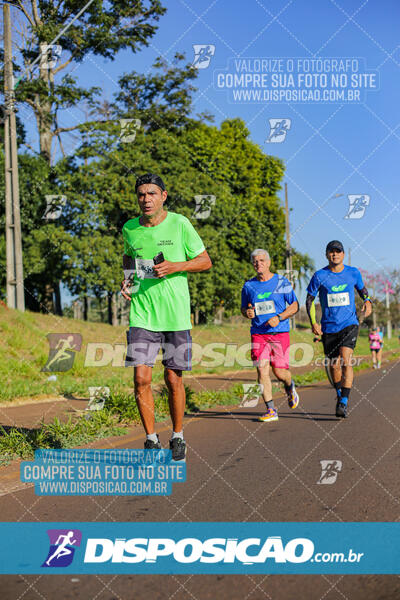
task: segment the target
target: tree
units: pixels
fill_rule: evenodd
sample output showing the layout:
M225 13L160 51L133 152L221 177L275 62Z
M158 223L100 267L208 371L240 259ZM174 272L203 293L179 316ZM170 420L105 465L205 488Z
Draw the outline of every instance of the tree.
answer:
M88 244L95 239L101 240L96 247L102 252L101 244L122 255L121 227L125 221L139 214L134 188L137 175L149 171L160 173L165 180L168 188L167 208L189 217L203 239L214 265L210 273L202 273L189 278L193 311L202 320L213 316L215 309L223 304L227 314L237 313L240 301L240 290L245 279L254 274L249 260L251 251L257 246L269 249L275 268L284 268L284 213L277 194L284 171L280 160L263 154L260 148L248 139L249 133L241 119L234 119L223 122L220 128L191 120L185 126L169 129L162 127L137 130L133 143L120 142L118 124L99 122L77 154L73 175L66 178L64 190L71 197L69 217L82 242L87 235ZM120 259L109 265L98 266L97 280L109 292L113 292L120 279ZM215 196L215 202L207 219L197 219L195 196ZM313 265L308 257L296 253L295 267L308 269ZM82 268L75 260L70 265L76 265L76 273L82 273ZM87 157L87 165L82 164L81 157Z
M61 300L58 283L62 280L63 265L62 267L63 255L60 244L71 236L65 230L62 217L56 220L44 219L47 204L46 196L56 196L60 195L56 170L50 168L47 162L40 156L34 156L24 153L19 155L19 168L22 240L24 250L23 257L25 298L26 307L31 310L45 312L54 310L61 315ZM0 154L0 222L4 225L5 216L4 203L4 156ZM0 263L3 267L0 282L3 298L5 294L5 245L4 238L0 250Z
M391 284L392 294L391 296L390 311L392 321L398 329L400 326L400 269L391 269L389 272L389 279Z
M366 270L360 269L365 283L371 297L373 304L373 314L366 323L375 327L378 323L381 327L389 321L393 321L395 324L400 322L400 271L396 269L388 270L388 276L384 276L380 273L370 273ZM387 302L389 302L389 310L387 307Z
M111 59L111 51L130 46L135 52L155 31L147 28L147 35L140 35L140 26L130 42L117 28L118 19L106 11L99 0L95 0L88 11L61 39L61 45L70 55L58 65L50 67L45 78L43 63L36 79L33 71L18 86L19 99L37 110L41 155L25 165L35 192L31 206L38 210L43 193L66 195L68 202L62 216L56 223L34 221L29 255L34 267L31 275L38 288L40 281L49 299L59 280L65 281L72 292L84 298L89 294L106 295L114 306L121 275L120 260L122 253L121 227L125 221L138 215L137 201L134 191L136 176L150 170L160 173L167 183L169 193L168 208L189 217L202 237L214 263L212 271L189 278L193 311L203 322L223 304L227 314L238 313L240 290L245 279L254 274L248 258L255 246L269 249L275 270L284 266L284 213L278 196L284 171L283 163L277 158L265 155L250 139L245 123L239 119L228 119L218 127L206 123L209 115L192 116L193 80L197 73L185 60L183 55L176 55L174 63L169 66L161 59L157 59L153 73L144 76L133 71L120 77L120 91L112 102L96 100L97 89L80 89L68 74L57 85L54 77L74 60L79 62L91 50ZM90 120L82 124L74 124L63 131L78 128L82 143L72 157L65 157L54 166L50 165L53 140L63 132L58 123L57 114L62 108L75 106L84 99L92 111ZM34 27L36 50L42 39L51 40L60 29L61 20L54 12L54 2L40 2L41 19L46 22L42 29ZM127 2L111 2L106 6L115 7L125 16L156 21L163 10L158 2L149 0L145 11L143 2L135 3L135 9ZM140 125L131 144L122 138L120 122L123 118L139 119ZM216 198L208 217L202 220L196 212L196 199L199 195ZM306 270L312 265L309 257L296 252L293 267ZM78 2L60 2L59 6L73 14ZM37 177L41 167L44 184L41 197L35 194L40 187ZM23 50L24 60L32 59L34 52Z
M62 52L58 61L57 56L58 48L47 48L73 18L82 8L81 0L61 0L57 3L53 0L22 2L22 0L15 0L15 4L20 10L19 15L23 15L24 19L19 46L20 58L15 66L15 75L20 77L15 91L17 103L24 103L33 111L38 128L41 155L50 163L52 159L52 143L56 136L62 148L61 133L78 129L80 124L76 123L71 126L65 127L59 125L59 112L74 107L83 101L93 102L100 89L96 87L86 88L77 85L77 79L65 70L74 63L82 63L90 53L113 61L118 52L123 49L130 49L134 54L148 44L156 29L156 23L165 11L159 0L144 0L133 2L126 0L95 0L71 26L58 39L57 44ZM40 55L39 68L30 66L36 59Z
M42 175L40 181L35 181L36 188L49 188L47 194L57 194L57 169L53 168L55 155L53 141L57 139L64 158L65 153L61 137L63 133L81 129L79 121L65 127L61 123L62 111L77 107L83 100L92 106L100 91L98 87L86 88L77 84L77 80L68 70L73 64L82 63L90 53L113 61L118 50L129 49L134 53L149 44L149 40L155 33L158 20L165 11L159 0L141 0L133 3L128 0L96 0L62 33L54 47L50 44L83 8L81 0L31 0L26 2L14 0L13 19L19 34L17 45L19 52L14 64L14 74L17 81L15 91L17 105L24 105L32 111L36 122L39 141L39 154L42 160ZM53 230L56 225L43 222L39 218L33 231L43 253L42 258L47 257L47 265L39 260L38 252L34 253L38 263L27 266L32 277L25 282L27 307L40 306L42 310L61 312L59 273L60 257L57 246L52 250L48 244L59 235ZM29 211L31 202L25 207L21 198L21 211ZM26 239L24 235L23 248L26 253ZM27 224L22 223L23 230L29 229ZM39 64L32 65L40 55ZM1 90L3 85L1 72L0 77ZM61 55L57 58L58 50L62 50ZM42 226L44 231L35 231ZM31 283L35 291L29 289ZM48 236L49 225L52 231ZM63 237L63 230L58 233Z
M192 109L192 94L196 89L191 82L198 76L198 70L190 64L184 64L185 55L177 52L169 65L163 57L158 57L153 65L154 71L150 74L142 74L134 71L119 78L120 91L117 95L113 105L114 115L121 117L139 118L142 126L148 131L163 128L170 130L187 126L192 120L190 116ZM204 121L212 121L214 117L206 112L197 116Z

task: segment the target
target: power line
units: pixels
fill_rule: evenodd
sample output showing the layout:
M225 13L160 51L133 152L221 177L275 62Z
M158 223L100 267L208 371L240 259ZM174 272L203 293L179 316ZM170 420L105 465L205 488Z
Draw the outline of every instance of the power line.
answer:
M54 45L58 40L69 28L86 10L93 2L95 0L90 0L73 18L56 37L52 40L48 46ZM40 53L32 63L30 63L20 77L16 80L14 88L15 89L21 80L25 75L25 74L29 72L36 63L41 59L42 53Z

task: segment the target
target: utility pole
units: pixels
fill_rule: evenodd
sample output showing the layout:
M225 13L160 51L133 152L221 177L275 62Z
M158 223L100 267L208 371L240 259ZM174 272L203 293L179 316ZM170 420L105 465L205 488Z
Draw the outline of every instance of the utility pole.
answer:
M5 107L4 136L5 158L5 202L6 224L6 282L7 307L25 311L23 276L23 269L20 214L18 168L16 125L14 102L15 98L14 93L10 14L10 5L4 1L3 6L4 32L4 85Z
M286 270L289 271L289 276L288 278L294 288L293 272L292 265L292 256L290 242L290 232L289 213L288 196L287 183L285 183L285 216L286 238ZM295 319L295 315L291 319L292 329L295 330L296 328Z
M351 247L349 247L348 256L348 265L351 266Z
M389 282L386 282L385 291L386 299L386 303L387 323L387 335L388 339L392 339L392 325L390 313L389 292Z
M285 215L286 237L286 270L290 270L291 257L290 246L290 234L289 217L288 198L287 183L285 183Z

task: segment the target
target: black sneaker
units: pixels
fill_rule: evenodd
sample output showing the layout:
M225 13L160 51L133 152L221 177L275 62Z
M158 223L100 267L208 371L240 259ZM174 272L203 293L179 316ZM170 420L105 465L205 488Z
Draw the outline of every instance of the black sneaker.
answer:
M161 442L160 444L158 433L157 436L157 442L147 439L146 440L144 444L144 449L152 449L150 450L157 449L161 449Z
M342 402L341 399L339 399L336 406L336 417L345 418L347 418L347 404Z
M186 452L186 444L184 440L180 438L174 438L170 440L169 445L170 449L172 452L172 459L175 460L182 460L185 458Z

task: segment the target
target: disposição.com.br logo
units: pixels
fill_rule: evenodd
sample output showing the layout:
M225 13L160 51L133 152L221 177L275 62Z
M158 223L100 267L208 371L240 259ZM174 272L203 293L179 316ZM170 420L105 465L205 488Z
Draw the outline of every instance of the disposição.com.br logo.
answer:
M72 562L74 557L76 547L80 546L82 538L82 532L77 529L52 529L46 531L49 537L50 545L47 557L41 566L44 567L57 567L56 568L69 566Z

